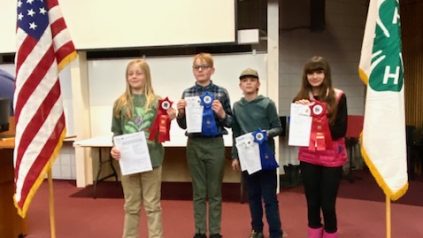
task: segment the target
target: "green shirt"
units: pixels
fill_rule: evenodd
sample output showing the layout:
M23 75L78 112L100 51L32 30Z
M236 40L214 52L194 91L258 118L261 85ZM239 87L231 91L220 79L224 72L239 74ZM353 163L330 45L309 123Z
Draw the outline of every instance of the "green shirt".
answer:
M233 121L232 125L233 137L232 156L234 159L238 159L238 155L237 150L235 144L235 138L244 134L252 132L258 129L265 130L267 131L269 144L272 150L274 151L274 142L273 137L279 135L282 131L280 120L274 102L270 99L259 94L254 100L248 101L242 98L238 101L234 103L233 110Z
M150 128L156 116L157 110L157 105L158 97L156 97L151 108L147 111L144 107L146 100L146 96L142 94L140 95L133 95L132 99L134 104L134 110L132 114L132 118L127 118L125 114L126 114L126 109L121 107L120 112L120 116L116 118L113 114L112 121L112 127L111 129L115 137L117 135L127 134L144 131L146 138L152 164L153 167L157 167L161 165L163 161L164 157L164 149L161 143L156 141L152 141L148 140L150 132ZM113 112L116 110L113 108Z

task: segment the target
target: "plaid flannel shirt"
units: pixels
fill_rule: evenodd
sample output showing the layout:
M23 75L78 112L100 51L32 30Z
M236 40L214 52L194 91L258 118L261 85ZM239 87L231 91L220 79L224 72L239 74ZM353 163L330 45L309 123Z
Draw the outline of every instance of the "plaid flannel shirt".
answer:
M185 89L182 95L182 99L187 97L200 96L203 92L207 91L214 94L215 99L220 101L226 114L225 118L222 119L218 118L216 114L214 114L215 116L216 125L218 130L218 137L229 133L227 131L225 128L230 128L232 123L232 113L229 95L227 90L225 88L215 85L211 80L210 84L204 87L197 84L197 83L193 86L187 89ZM178 125L183 129L187 129L186 121L186 117L184 113L183 116L178 116L177 121ZM201 133L186 133L187 136L192 137L202 137Z

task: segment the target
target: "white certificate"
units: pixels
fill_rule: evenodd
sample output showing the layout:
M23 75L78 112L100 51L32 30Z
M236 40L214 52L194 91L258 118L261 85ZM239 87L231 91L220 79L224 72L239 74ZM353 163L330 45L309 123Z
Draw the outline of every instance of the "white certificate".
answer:
M195 96L193 97L186 97L185 99L186 103L186 107L185 110L186 114L187 132L190 133L201 133L202 129L203 107L201 104L201 100L199 96Z
M115 146L120 150L121 156L119 163L121 170L122 175L126 175L143 172L150 171L152 170L152 166L148 149L147 143L144 132L142 131L140 132L116 136L113 138Z
M247 170L248 173L251 174L256 172L262 169L261 164L259 147L258 143L255 143L254 140L252 133L248 133L240 136L235 139L236 141L236 147L238 151L238 155L240 162L242 172L243 171Z
M292 103L291 106L290 116L289 131L289 140L288 144L292 146L309 146L310 135L311 129L312 119L310 115L310 109L308 105L298 104Z

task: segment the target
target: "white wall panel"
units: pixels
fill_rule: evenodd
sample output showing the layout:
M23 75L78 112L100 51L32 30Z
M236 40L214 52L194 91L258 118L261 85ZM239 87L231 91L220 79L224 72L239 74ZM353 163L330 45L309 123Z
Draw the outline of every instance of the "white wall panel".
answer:
M77 49L95 49L158 46L201 44L210 44L228 42L235 42L235 0L215 0L211 1L201 0L179 0L175 1L163 0L127 0L115 1L93 0L61 0L59 3ZM16 0L2 0L0 11L0 31L3 35L0 39L0 53L15 52L16 6Z
M124 92L125 86L125 73L126 65L132 59L114 59L112 60L97 60L89 61L88 69L89 73L89 86L91 121L91 136L102 136L111 134L112 107L115 100ZM146 59L150 66L152 77L152 81L155 93L163 97L168 96L170 100L174 101L176 108L176 103L181 97L183 90L194 85L195 81L192 71L192 56L174 56L172 57L149 57ZM260 93L265 95L267 90L267 86L266 54L231 54L229 55L214 55L215 72L212 78L214 83L225 88L229 91L232 106L233 103L241 98L242 94L240 89L238 76L243 69L250 67L257 69L260 75L261 83ZM178 146L186 146L186 137L183 130L178 127L176 122L172 122L171 137L171 142L167 145ZM225 136L225 145L231 145L232 143L230 136Z

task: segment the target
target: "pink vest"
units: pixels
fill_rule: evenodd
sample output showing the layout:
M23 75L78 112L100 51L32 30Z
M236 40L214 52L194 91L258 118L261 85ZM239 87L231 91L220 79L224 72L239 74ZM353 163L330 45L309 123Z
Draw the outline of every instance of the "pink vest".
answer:
M342 166L347 160L347 155L344 136L337 140L333 140L331 148L323 151L312 151L307 148L309 147L299 147L299 151L298 158L301 161L313 164L318 165L329 167L335 167ZM337 103L344 92L338 89L335 89Z

